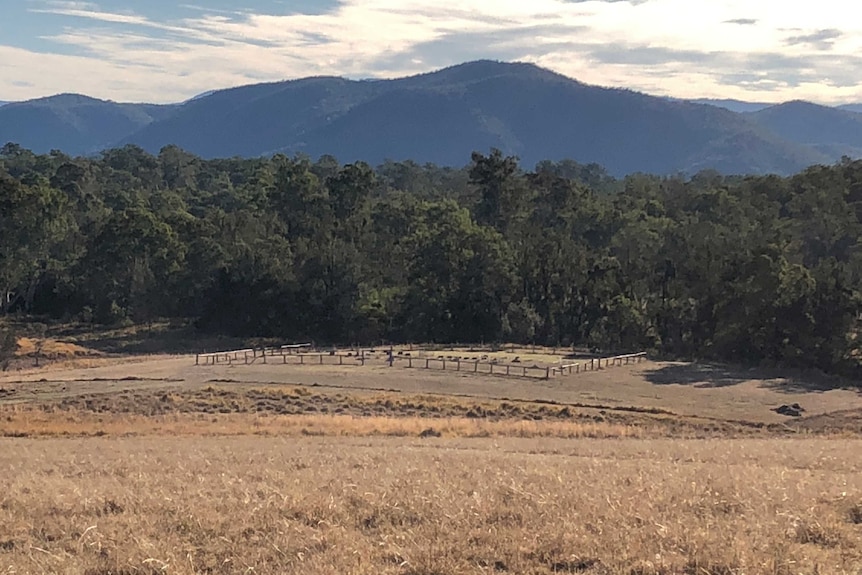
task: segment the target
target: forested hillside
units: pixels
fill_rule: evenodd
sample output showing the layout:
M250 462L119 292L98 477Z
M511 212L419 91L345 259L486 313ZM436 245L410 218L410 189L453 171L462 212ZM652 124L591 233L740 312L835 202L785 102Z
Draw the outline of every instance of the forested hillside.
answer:
M57 152L42 156L9 144L0 153L0 314L34 314L58 319L109 323L144 322L159 318L190 318L206 331L331 342L418 341L508 341L587 345L619 350L651 349L666 355L783 364L858 375L857 320L862 309L862 161L815 167L792 177L724 177L705 171L689 179L634 175L616 181L597 165L545 162L529 171L498 151L466 157L464 170L392 161L373 169L364 163L341 165L333 157L205 160L170 146L155 156L133 146L110 150L95 159L73 158Z
M822 106L800 101L793 101L763 109L750 115L757 123L786 140L812 147L829 157L849 156L855 158L862 158L862 115L845 109L839 109Z
M591 86L531 64L475 61L404 79L357 81L332 77L314 77L212 91L177 105L124 104L67 94L12 104L0 108L0 144L10 141L42 154L58 149L72 155L89 155L131 143L155 154L166 145L178 146L205 159L301 154L316 157L329 153L345 161L365 161L375 165L388 159L460 167L473 150L500 149L506 154L519 156L529 166L543 160L574 159L583 163L599 163L617 177L636 172L690 175L709 168L728 174L792 174L812 164L830 164L845 156L862 158L862 114L800 102L772 106L724 100L700 100L713 105L652 96L628 90ZM735 113L731 110L761 110L756 113Z
M0 143L12 141L33 150L48 152L54 148L73 154L93 154L111 147L124 137L152 123L167 118L174 110L176 106L164 105L115 103L74 94L60 94L54 96L16 103L8 103L0 108Z
M474 61L426 74L393 80L351 81L339 78L311 78L223 90L188 103L162 121L152 123L121 141L155 152L172 143L205 158L303 153L315 158L328 153L345 160L377 163L389 159L460 166L474 149L497 148L533 164L544 159L574 158L584 163L597 162L616 175L641 171L665 174L709 168L728 173L789 173L831 157L806 146L782 139L746 117L716 107L669 100L627 90L590 86L531 64Z

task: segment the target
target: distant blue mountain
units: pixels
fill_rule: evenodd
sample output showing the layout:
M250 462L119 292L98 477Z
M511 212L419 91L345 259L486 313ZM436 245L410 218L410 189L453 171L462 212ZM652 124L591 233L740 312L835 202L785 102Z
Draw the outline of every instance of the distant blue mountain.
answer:
M394 80L351 81L328 76L222 90L186 103L164 120L150 124L121 141L155 152L170 143L205 157L255 156L275 153L319 155L331 154L343 161L365 160L373 164L389 159L436 163L442 165L465 165L472 151L495 147L519 157L528 167L542 160L574 159L584 163L597 162L616 175L635 172L672 173L710 168L729 173L791 172L828 158L815 150L784 141L747 118L724 109L645 95L634 91L590 86L533 65L480 61L455 66L432 73Z
M573 159L582 163L599 163L616 176L640 171L663 174L713 169L726 173L791 173L816 163L832 163L845 154L862 158L862 114L799 102L774 106L730 100L681 100L588 85L530 64L478 61L401 79L353 81L334 77L316 77L206 92L178 105L121 104L75 95L62 95L0 107L0 145L10 140L40 153L59 148L69 154L89 154L111 147L134 143L153 153L172 143L205 158L240 156L249 157L279 153L318 156L330 154L345 162L362 160L375 164L391 159L461 166L468 162L472 151L494 147L520 158L526 167L543 160Z
M188 99L181 103L185 103L197 100L210 95L216 92L218 90L209 90L202 93L196 95Z
M773 105L768 103L758 102L749 102L732 99L715 99L701 98L703 99L688 100L692 102L720 107L734 112L741 113L755 112L764 109Z
M856 158L862 157L862 115L845 108L834 108L803 101L792 101L763 109L749 115L757 123L784 139L813 148L833 159L848 156Z
M74 94L62 94L56 96L15 103L8 103L0 108L0 145L7 142L15 142L26 148L42 153L57 149L73 155L91 154L112 146L128 135L153 122L164 119L174 111L176 107L145 104L122 104Z
M862 113L862 103L858 103L854 104L849 104L838 106L839 110L840 109L857 113Z

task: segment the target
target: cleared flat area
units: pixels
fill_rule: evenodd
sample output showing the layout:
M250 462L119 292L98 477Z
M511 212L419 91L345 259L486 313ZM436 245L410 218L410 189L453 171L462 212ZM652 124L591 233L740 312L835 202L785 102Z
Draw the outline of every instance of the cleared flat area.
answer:
M0 506L0 573L63 573L68 575L243 573L267 575L340 573L417 575L469 573L706 574L857 574L862 566L862 440L584 440L336 438L161 438L0 439L0 469L4 470Z
M545 380L496 377L464 373L372 365L366 367L327 365L300 366L274 364L195 366L194 356L161 356L113 362L89 369L59 367L3 374L0 378L0 402L31 402L80 395L149 390L200 389L214 384L235 389L251 386L282 385L316 386L321 390L340 390L358 393L387 391L405 394L429 394L621 407L655 408L682 415L778 424L788 419L770 410L784 404L800 403L806 410L805 416L816 416L835 412L862 409L862 395L858 389L830 389L819 379L779 377L756 370L745 370L694 364L647 362Z

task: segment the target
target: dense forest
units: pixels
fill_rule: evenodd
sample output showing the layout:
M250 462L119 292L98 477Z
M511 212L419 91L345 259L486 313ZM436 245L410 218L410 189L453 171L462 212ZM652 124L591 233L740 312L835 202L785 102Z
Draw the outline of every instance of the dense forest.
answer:
M186 317L207 332L336 343L504 341L586 345L610 350L650 350L668 357L716 359L815 368L858 377L860 344L856 337L862 308L862 161L844 160L833 166L815 166L795 176L726 177L710 171L690 177L662 177L638 174L615 180L598 165L581 165L571 161L541 163L529 171L499 152L474 153L463 170L393 161L374 168L362 163L342 165L331 156L204 160L171 145L155 156L133 146L109 150L94 158L69 157L58 151L39 156L12 143L0 149L0 314L110 324Z

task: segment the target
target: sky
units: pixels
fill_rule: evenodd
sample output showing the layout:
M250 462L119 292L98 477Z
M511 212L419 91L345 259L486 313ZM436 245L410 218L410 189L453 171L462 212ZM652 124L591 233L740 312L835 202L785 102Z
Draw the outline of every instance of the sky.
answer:
M422 73L477 59L531 62L589 84L628 88L660 96L724 98L769 102L802 99L827 104L862 102L862 3L851 0L503 0L149 0L0 0L0 99L13 101L71 92L115 101L164 103L179 102L206 91L254 83L329 74L351 78L389 78Z

